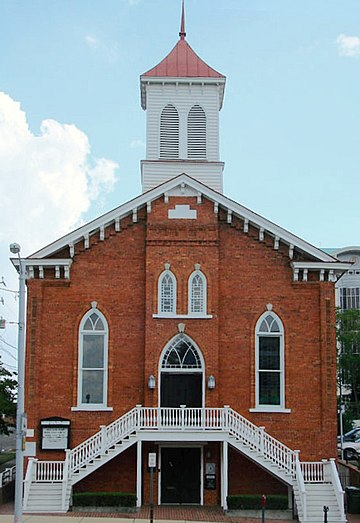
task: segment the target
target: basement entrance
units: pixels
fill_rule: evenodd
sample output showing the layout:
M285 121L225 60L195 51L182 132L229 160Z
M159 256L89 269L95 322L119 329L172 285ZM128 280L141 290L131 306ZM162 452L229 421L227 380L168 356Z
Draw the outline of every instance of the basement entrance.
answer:
M185 447L178 448L168 447L170 448L163 447L161 450L161 504L200 504L200 484L201 462L201 449Z

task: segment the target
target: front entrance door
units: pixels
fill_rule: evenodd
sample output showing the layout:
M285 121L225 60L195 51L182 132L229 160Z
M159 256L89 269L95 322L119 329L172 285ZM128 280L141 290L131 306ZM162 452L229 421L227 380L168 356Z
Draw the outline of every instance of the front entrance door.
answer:
M201 448L161 448L161 503L190 504L200 504L200 472Z
M161 407L178 407L181 405L185 405L188 407L202 407L202 373L168 373L163 372L161 375Z

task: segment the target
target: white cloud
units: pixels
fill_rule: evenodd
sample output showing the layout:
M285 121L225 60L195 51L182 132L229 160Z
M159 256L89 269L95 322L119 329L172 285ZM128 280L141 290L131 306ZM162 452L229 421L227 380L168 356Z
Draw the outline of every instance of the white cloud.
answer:
M354 36L350 36L343 34L341 34L337 37L336 42L338 45L338 51L341 56L356 57L360 57L360 37Z
M139 5L140 1L141 0L128 0L128 2L130 6L134 6Z
M93 48L97 48L99 44L98 39L92 35L86 35L84 38L85 43L90 47Z
M88 33L84 38L84 41L88 47L100 53L108 62L112 64L118 62L119 48L117 43L111 43L113 42L106 43L97 37Z
M34 135L29 129L25 113L20 109L20 104L4 93L0 92L0 169L1 191L1 216L0 239L2 250L15 240L21 244L23 255L27 255L71 230L80 224L84 213L89 209L91 202L114 187L117 164L109 159L92 157L88 137L74 125L65 124L49 119L42 122L39 135Z
M130 142L130 148L145 148L146 145L145 142L139 139L135 139Z

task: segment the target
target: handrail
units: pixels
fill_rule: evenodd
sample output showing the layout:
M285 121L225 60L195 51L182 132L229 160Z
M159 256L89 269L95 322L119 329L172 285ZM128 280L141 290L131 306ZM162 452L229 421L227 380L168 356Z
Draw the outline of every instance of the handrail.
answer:
M324 462L301 462L301 468L305 483L322 483L325 481L324 468Z
M302 522L306 523L307 519L307 508L306 489L300 461L299 462L298 452L296 452L295 466L296 472L296 480L299 492L299 499L300 503L303 513L303 517Z
M295 473L295 464L296 456L295 452L288 447L265 432L264 427L259 427L252 423L248 420L232 409L227 409L228 415L228 425L229 433L233 435L249 446L251 449L256 451L265 458L269 460L293 476Z
M292 450L265 432L264 428L260 428L255 425L235 411L227 407L221 408L149 407L138 406L133 409L107 426L103 426L100 431L70 451L69 456L68 470L70 475L137 430L164 430L168 431L189 430L222 430L228 432L291 475L295 475L295 455Z
M37 461L36 464L34 477L37 482L62 482L63 480L64 461Z
M136 430L138 425L138 408L133 408L133 409L104 428L106 430L101 430L86 440L70 451L69 456L69 474L73 473L100 455L106 450L110 448Z
M16 467L15 465L11 467L9 467L4 469L4 471L0 473L0 485L1 487L9 483L14 480L16 472Z
M37 461L39 461L35 458L29 458L25 477L24 484L24 507L26 510L30 491L30 487L35 475L35 467Z
M343 518L345 514L344 509L344 491L342 487L334 458L330 458L329 462L331 482L334 488L334 490L341 516Z

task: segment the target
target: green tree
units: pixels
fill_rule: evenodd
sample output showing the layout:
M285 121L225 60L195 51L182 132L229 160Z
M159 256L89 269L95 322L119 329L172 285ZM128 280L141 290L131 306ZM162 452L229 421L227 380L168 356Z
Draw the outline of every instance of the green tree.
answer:
M9 434L9 428L15 425L16 411L16 402L17 382L15 378L15 374L5 369L1 361L0 362L0 434Z
M360 380L360 310L356 309L349 309L342 311L338 310L337 317L337 339L339 344L338 361L338 377L340 385L350 390L350 400L351 404L349 406L354 418L359 417Z

